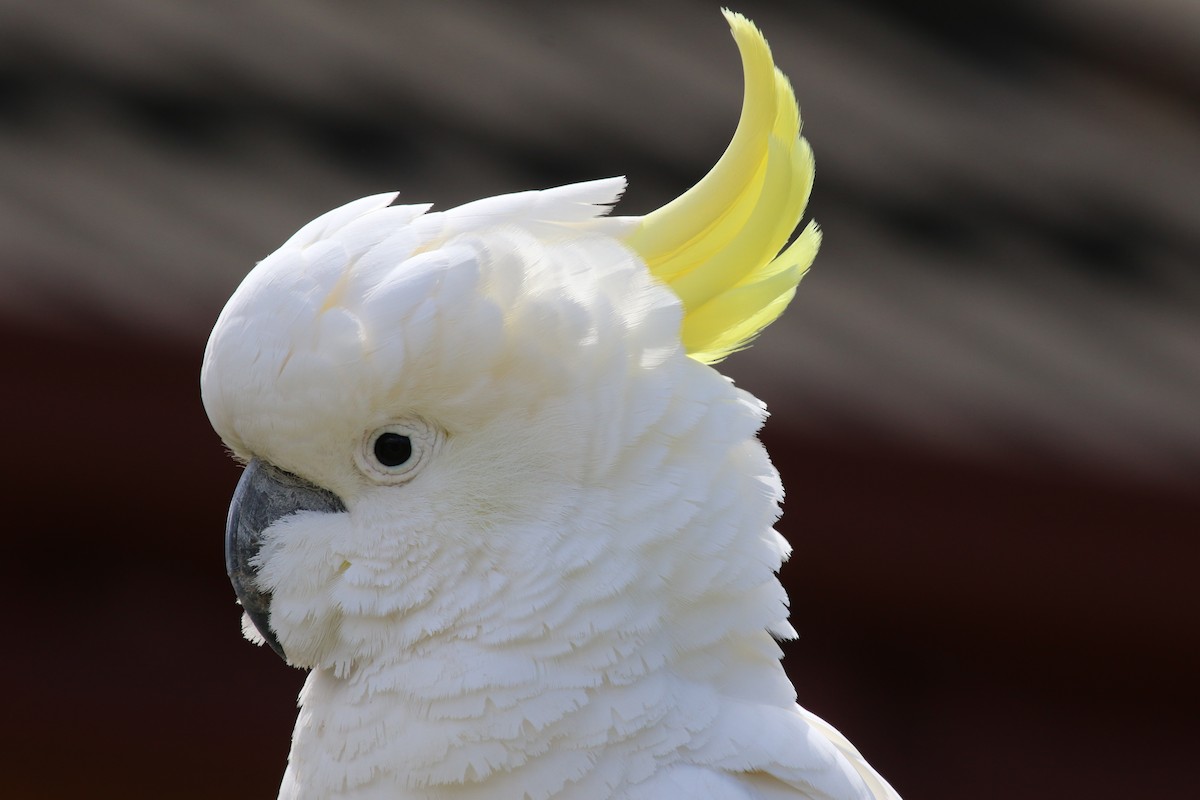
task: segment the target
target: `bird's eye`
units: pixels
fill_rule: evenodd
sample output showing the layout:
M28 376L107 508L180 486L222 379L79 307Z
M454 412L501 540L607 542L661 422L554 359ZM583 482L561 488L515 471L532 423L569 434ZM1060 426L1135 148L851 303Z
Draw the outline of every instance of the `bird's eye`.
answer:
M357 461L360 469L373 480L380 483L395 484L408 481L421 469L442 441L443 435L439 429L418 418L406 418L366 432L357 453Z
M383 466L392 468L401 466L411 458L413 454L412 442L410 437L397 433L388 431L381 434L375 439L374 448L374 456Z

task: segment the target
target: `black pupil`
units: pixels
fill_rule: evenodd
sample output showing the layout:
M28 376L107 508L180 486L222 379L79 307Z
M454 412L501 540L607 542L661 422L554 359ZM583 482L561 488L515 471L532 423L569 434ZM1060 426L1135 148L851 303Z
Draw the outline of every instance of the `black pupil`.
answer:
M374 453L379 462L385 466L390 467L400 466L409 460L412 455L412 444L409 437L400 434L388 432L381 435L376 439L374 446Z

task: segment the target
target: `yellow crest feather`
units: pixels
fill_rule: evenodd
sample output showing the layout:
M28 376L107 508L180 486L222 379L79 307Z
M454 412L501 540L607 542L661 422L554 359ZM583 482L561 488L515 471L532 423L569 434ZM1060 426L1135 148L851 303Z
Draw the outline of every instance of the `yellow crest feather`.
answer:
M690 357L711 364L742 348L782 313L814 258L820 242L820 230L811 222L788 248L782 250L801 219L813 182L813 157L809 145L800 135L800 112L789 80L775 67L768 44L754 24L741 15L723 9L741 56L744 73L744 99L737 129L724 154L705 177L677 199L642 218L626 241L644 260L654 275L679 295L685 309L681 338Z

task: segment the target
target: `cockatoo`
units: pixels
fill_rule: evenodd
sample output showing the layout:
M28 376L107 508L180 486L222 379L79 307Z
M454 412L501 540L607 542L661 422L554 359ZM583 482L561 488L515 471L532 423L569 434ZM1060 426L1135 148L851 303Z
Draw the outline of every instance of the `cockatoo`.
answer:
M790 547L774 529L782 497L781 482L758 438L765 406L710 366L747 343L782 312L816 253L820 231L811 223L789 244L811 192L813 167L793 93L758 29L741 15L725 12L744 65L745 95L736 135L712 171L682 197L643 217L605 216L625 186L621 177L488 198L439 213L383 193L351 202L308 223L247 275L218 318L205 353L200 384L208 418L228 448L246 464L229 512L225 551L248 639L268 644L291 665L309 670L279 798L423 798L428 800L897 798L843 735L798 704L776 640L794 635L777 572Z

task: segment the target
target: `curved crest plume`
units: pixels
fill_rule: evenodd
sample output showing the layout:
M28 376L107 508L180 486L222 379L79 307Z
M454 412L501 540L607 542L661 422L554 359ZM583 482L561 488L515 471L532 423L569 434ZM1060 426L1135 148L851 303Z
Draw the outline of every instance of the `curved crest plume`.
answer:
M728 148L708 174L680 197L642 218L625 242L642 257L654 275L679 295L685 310L681 336L689 356L709 364L749 345L754 337L781 314L814 258L820 242L820 230L812 222L783 250L801 218L814 180L812 149L800 135L800 112L789 80L775 67L768 44L755 25L742 15L723 9L742 58L744 74L744 98L738 126Z

